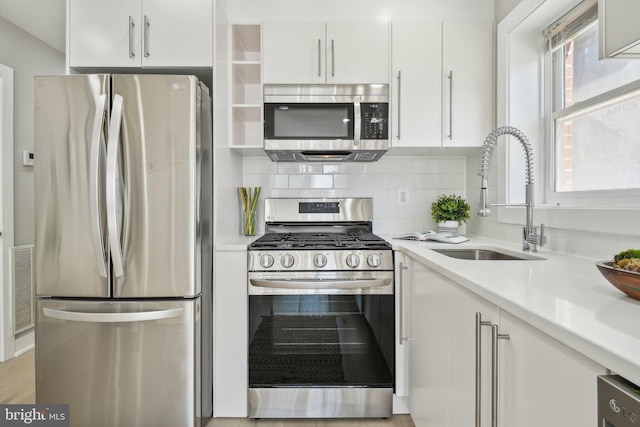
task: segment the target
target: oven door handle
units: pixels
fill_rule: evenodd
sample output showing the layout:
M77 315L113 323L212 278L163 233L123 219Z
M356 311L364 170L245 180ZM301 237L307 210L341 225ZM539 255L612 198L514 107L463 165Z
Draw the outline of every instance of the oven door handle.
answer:
M372 278L348 280L295 280L261 279L251 278L250 282L253 286L269 288L284 289L346 289L369 288L386 286L392 283L392 278Z

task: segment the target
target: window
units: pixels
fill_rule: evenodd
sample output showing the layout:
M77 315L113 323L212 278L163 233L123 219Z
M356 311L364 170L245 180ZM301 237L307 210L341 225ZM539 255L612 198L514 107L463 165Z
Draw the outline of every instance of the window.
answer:
M545 30L550 70L551 127L552 157L551 200L567 202L565 195L585 194L615 190L637 195L640 188L640 61L615 59L598 60L597 2L590 0L582 3ZM605 204L610 202L599 197Z

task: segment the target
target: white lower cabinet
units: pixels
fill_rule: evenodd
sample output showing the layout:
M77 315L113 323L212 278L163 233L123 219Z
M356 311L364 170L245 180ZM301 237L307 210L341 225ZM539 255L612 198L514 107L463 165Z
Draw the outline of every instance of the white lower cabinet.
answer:
M434 274L434 280L440 280L447 289L448 316L446 321L450 337L449 352L449 379L448 426L455 427L469 427L475 425L476 413L476 367L478 364L480 376L480 410L479 415L482 426L490 426L491 416L491 325L499 323L499 308L493 304L456 284L444 276ZM476 339L479 339L480 348L479 359L476 358ZM478 313L481 324L477 324L476 319ZM476 330L480 333L477 337Z
M416 426L424 425L435 426L446 426L447 409L448 379L447 365L448 361L448 352L447 343L449 338L445 320L447 315L446 296L446 284L433 279L433 272L414 259L405 256L402 265L399 297L402 307L400 314L402 320L399 344L404 347L406 381L405 386L407 406Z
M546 426L578 427L599 426L597 419L596 377L606 373L606 369L505 311L500 311L500 332L509 335L509 340L499 340L499 426L533 427Z
M596 426L596 377L607 372L605 368L592 361L408 255L396 252L398 310L398 367L397 394L404 395L410 413L416 426L483 427L534 427L546 426L579 427ZM492 337L495 329L497 336L498 386L496 398L492 396L492 358L493 354ZM476 374L479 374L479 423L476 423ZM496 399L497 424L492 424L492 399ZM479 353L475 352L479 342Z

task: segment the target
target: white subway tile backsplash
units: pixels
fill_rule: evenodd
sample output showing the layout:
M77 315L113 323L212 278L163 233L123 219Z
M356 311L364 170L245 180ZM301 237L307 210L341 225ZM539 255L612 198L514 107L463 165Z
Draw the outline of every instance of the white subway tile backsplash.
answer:
M370 176L362 174L349 175L348 173L343 175L334 175L334 184L335 188L348 189L361 189L365 188L371 184L367 182L370 181Z
M374 231L380 233L405 233L434 227L430 214L430 205L441 194L455 193L464 195L466 168L466 161L465 157L410 156L384 157L376 163L274 163L265 157L246 157L244 161L244 186L261 186L263 197L307 197L311 198L334 197L372 197L374 201ZM409 190L408 204L398 204L397 193L399 188Z
M328 188L333 188L333 175L312 175L289 175L289 188L309 189Z
M251 157L244 157L244 162L243 166L245 174L250 174L269 175L277 173L278 163L272 162L269 158L265 156L257 157L249 156Z
M278 173L283 174L323 174L323 168L322 163L314 163L292 162L282 162L277 164Z
M337 198L344 197L342 190L336 189L303 189L299 191L299 197L304 198Z
M276 198L296 198L300 197L300 191L296 189L267 189L266 192L263 188L263 194L265 194L265 197Z

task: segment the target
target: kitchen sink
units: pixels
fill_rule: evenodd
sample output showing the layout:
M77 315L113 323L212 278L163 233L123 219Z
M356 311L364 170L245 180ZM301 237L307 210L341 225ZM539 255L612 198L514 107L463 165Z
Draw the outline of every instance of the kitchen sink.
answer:
M440 253L449 257L467 260L516 260L520 261L539 260L544 260L545 258L528 254L496 249L480 248L438 249L434 248L433 251Z

